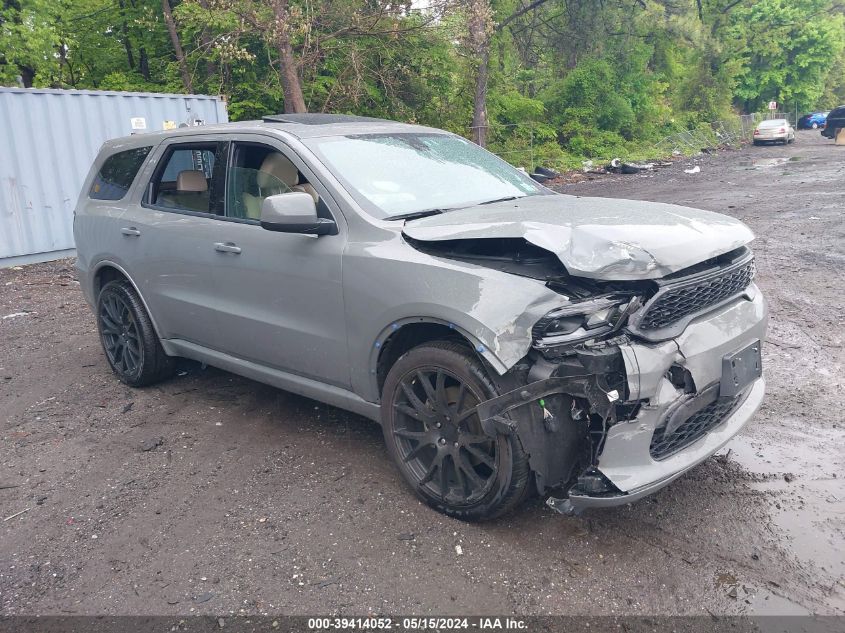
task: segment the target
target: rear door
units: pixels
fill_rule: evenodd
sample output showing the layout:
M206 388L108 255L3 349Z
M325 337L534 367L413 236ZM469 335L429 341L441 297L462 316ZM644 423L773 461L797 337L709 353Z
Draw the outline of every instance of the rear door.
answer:
M98 157L99 164L95 164L94 173L86 183L86 191L81 195L74 217L74 237L77 250L77 266L80 271L94 270L99 262L105 260L116 264L128 271L134 280L135 274L128 268L138 257L138 244L127 240L122 229L128 226L126 218L136 218L138 210L138 189L143 190L145 166L149 155L154 152L155 143L137 147L122 147L118 145L110 155ZM97 299L93 294L93 283L88 283L85 289L91 302L95 303Z
M232 252L215 252L214 277L221 350L235 356L271 367L344 387L350 384L342 283L342 255L347 237L345 221L326 189L304 162L281 141L270 137L245 135L233 141L230 152L224 221L219 222L212 240L231 246ZM268 196L293 191L308 191L317 198L318 213L338 222L338 235L314 236L273 232L261 228L258 218L262 199Z
M146 172L146 189L140 204L130 209L122 220L121 231L133 275L148 305L163 338L187 340L207 347L215 347L217 338L215 289L211 276L216 254L214 249L215 223L222 206L225 171L228 144L213 135L171 138L159 147Z

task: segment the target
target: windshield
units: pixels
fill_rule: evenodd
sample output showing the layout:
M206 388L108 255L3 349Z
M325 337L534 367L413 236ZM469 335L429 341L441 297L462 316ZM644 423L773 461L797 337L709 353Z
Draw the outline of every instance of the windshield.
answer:
M446 210L501 199L548 193L519 170L473 143L456 135L429 133L392 133L388 134L366 134L312 139L306 143L330 169L362 207L373 216L380 219L435 209Z
M787 125L787 121L784 119L775 119L771 120L767 120L760 123L758 127L762 128L779 127L783 127Z

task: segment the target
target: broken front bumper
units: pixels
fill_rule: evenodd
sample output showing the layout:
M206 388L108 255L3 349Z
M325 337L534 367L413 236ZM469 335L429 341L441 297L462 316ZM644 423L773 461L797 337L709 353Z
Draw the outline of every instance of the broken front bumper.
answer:
M600 459L599 469L622 493L595 496L570 492L569 499L575 508L608 507L634 502L659 490L718 451L744 427L762 403L766 384L762 378L754 382L741 405L720 424L692 445L664 460L656 461L649 458L649 445L656 426L660 419L652 415L643 416L630 423L617 425L609 432L605 449Z
M750 383L736 399L725 416L721 418L701 437L667 456L655 460L652 454L652 444L655 433L685 398L685 394L670 381L668 374L672 365L687 369L700 393L706 386L718 387L723 371L723 359L755 342L764 340L767 321L767 308L761 294L753 284L737 300L694 320L677 338L657 344L631 343L620 347L625 360L630 400L643 403L636 415L628 421L621 421L609 429L597 465L598 471L620 491L597 495L581 494L574 490L569 495L574 507L594 507L611 506L632 502L661 488L717 451L742 429L762 403L766 385L762 377Z
M546 363L545 377L477 406L485 433L516 433L528 455L540 492L559 490L575 472L570 469L578 451L574 447L579 425L591 424L582 416L569 418L565 409L554 414L545 409L556 395L564 395L589 404L593 416L608 422L591 464L567 494L574 508L612 506L632 502L661 488L717 451L741 430L761 404L765 389L759 370L760 343L764 340L767 321L766 304L758 289L752 284L733 300L692 320L677 337L655 343L629 339L596 352L577 352L577 360L570 361L565 375L561 375L562 364L550 372ZM602 386L611 375L624 373L626 395ZM749 351L756 355L755 372L749 377L742 364ZM618 403L636 413L618 417ZM733 378L741 374L746 377L733 385ZM536 419L537 411L544 411L544 418ZM509 416L508 412L520 410L521 415Z

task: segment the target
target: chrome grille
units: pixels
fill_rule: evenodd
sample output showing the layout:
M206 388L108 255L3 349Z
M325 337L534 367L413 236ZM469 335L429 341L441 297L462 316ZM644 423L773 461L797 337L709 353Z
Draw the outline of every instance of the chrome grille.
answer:
M665 435L665 427L658 427L651 438L650 453L653 459L658 460L664 459L687 447L705 435L721 423L736 409L742 398L741 396L734 398L723 398L715 401L690 417L682 423L671 433Z
M752 282L755 272L755 263L751 260L745 265L714 276L704 278L696 283L680 285L675 288L668 286L647 307L637 326L642 330L654 330L666 327L685 317L710 307L740 292Z

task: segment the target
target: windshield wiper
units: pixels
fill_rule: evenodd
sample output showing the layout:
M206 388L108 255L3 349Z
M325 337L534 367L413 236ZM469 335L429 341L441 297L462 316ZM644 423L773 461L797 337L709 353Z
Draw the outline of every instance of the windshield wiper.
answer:
M477 206L487 205L491 204L519 199L527 196L508 196L500 198L479 203Z
M428 209L424 210L388 216L382 219L389 221L396 220L408 220L421 218L444 213L451 209Z
M394 220L408 220L421 218L440 214L458 209L463 209L472 207L519 199L527 196L509 196L501 198L473 204L465 207L447 208L437 208L388 216L382 219L389 221Z

